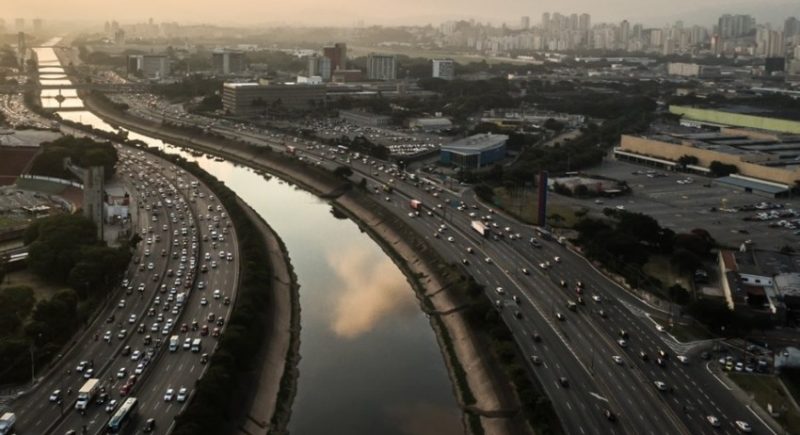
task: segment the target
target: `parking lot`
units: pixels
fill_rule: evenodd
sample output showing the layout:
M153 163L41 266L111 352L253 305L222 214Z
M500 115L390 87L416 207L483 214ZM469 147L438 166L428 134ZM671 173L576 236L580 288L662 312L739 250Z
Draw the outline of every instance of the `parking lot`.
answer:
M626 181L633 191L632 195L598 200L569 198L558 196L556 201L584 207L601 214L603 208L614 207L645 214L657 219L660 224L677 232L686 232L696 228L707 229L715 239L724 244L736 246L750 239L760 249L779 249L785 245L794 245L800 238L792 229L784 227L773 228L775 221L750 221L744 219L754 217L757 211L740 211L736 209L762 203L781 204L784 210L796 207L800 212L800 201L793 199L774 199L730 187L715 184L711 178L666 171L615 160L605 160L601 166L594 168L586 173Z

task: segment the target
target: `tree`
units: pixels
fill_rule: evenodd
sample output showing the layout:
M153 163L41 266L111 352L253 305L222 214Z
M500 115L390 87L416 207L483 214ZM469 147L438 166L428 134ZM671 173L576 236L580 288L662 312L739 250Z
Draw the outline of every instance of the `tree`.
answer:
M672 301L680 305L684 305L688 304L691 300L691 296L688 290L681 286L682 285L675 284L668 289L669 296Z
M549 118L545 121L544 126L545 128L552 131L559 132L563 130L564 126L564 124L552 118Z
M338 177L347 179L346 178L350 177L353 173L352 169L348 166L341 165L334 169L333 173Z
M709 169L714 177L724 177L729 175L733 173L738 173L738 169L736 165L730 164L726 164L715 160L709 165Z
M689 155L682 155L677 161L677 162L680 166L685 167L688 165L695 165L699 162L697 157Z

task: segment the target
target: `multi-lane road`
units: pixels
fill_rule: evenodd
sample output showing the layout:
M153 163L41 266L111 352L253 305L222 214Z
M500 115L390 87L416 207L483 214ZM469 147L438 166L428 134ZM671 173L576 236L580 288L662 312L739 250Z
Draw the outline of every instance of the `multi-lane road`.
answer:
M154 419L156 433L167 433L175 417L188 401L177 402L179 388L186 388L190 400L196 380L203 375L204 359L216 346L215 328L222 330L235 300L239 269L238 246L235 233L226 212L208 189L190 174L154 156L128 148L121 148L117 172L132 191L131 211L134 228L143 237L134 254L134 262L121 286L108 294L107 306L77 342L31 392L14 402L12 406L18 417L16 428L23 433L103 433L113 410L106 410L109 401L116 400L118 406L125 397L137 397L138 405L123 433L139 433L147 419ZM106 403L91 403L84 414L74 409L77 392L88 378L98 378L107 396ZM201 338L202 348L196 353L183 347L186 338ZM180 346L175 353L166 349L172 335L179 336ZM77 370L81 362L87 362L93 371L91 375L85 375L88 368ZM165 401L165 391L172 388L176 397ZM60 400L50 401L48 396L60 389ZM133 384L129 392L122 393L123 385ZM185 299L182 305L177 304L181 293ZM213 312L214 322L208 319Z
M212 127L226 136L283 152L287 143L297 147L301 156L312 164L316 162L329 168L347 164L355 171L354 180L368 178L371 189L393 181L393 193L378 193L379 199L416 229L448 260L461 263L485 288L527 356L528 369L537 377L549 396L566 430L570 433L684 433L734 433L741 431L736 422L748 422L755 434L772 432L746 404L739 402L695 351L689 351L661 331L649 315L651 308L609 280L582 257L555 241L540 238L534 229L479 205L470 191L452 192L435 182L400 180L399 173L389 174L390 164L369 158L366 162L332 147L315 145L253 129L241 130L224 127ZM483 238L470 229L471 213L481 217L489 215L506 236L498 240ZM420 216L410 214L410 199L422 200L426 207ZM577 303L577 281L583 284L582 303ZM719 428L712 425L710 416L719 421ZM539 248L530 243L531 238L538 239ZM607 412L613 413L616 421L609 421ZM512 239L508 235L518 233L521 237ZM182 117L181 122L191 122L191 118Z

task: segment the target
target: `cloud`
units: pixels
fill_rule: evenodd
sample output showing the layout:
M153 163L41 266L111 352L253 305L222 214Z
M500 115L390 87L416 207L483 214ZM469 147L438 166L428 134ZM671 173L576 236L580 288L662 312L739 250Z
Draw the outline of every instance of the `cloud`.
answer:
M404 277L393 263L384 255L374 257L367 248L351 247L346 250L328 253L328 262L340 281L341 288L335 290L331 293L337 295L334 302L331 329L338 336L351 339L368 332L378 323L393 315L403 315L414 312L417 308L416 300L413 293Z

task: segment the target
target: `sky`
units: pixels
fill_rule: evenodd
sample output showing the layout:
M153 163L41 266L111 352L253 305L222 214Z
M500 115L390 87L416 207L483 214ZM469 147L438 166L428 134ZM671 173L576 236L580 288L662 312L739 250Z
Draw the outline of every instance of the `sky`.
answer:
M688 24L711 24L719 14L726 12L753 13L757 18L777 21L782 17L795 14L800 15L800 1L772 0L491 0L279 0L0 0L0 16L8 22L17 17L90 21L115 20L126 23L152 18L157 21L176 21L182 23L247 24L303 24L348 26L361 22L367 25L380 24L388 25L437 23L452 19L475 19L481 22L517 24L521 16L529 15L532 25L540 22L542 12L550 11L564 14L585 12L591 14L593 22L616 22L626 19L653 25L662 25L681 18Z

